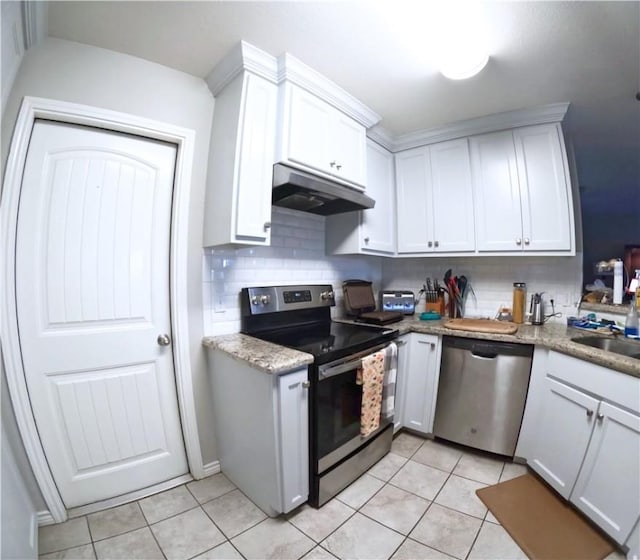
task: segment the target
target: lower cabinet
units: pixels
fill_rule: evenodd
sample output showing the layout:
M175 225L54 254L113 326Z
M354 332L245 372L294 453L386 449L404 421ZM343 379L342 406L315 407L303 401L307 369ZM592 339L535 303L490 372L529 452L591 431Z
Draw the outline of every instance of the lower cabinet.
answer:
M571 502L618 543L624 544L640 519L640 379L613 371L565 355L549 352L544 378L530 384L530 399L537 410L524 416L529 425L522 428L534 434L528 447L522 451L530 466L561 495Z
M212 382L216 443L222 472L248 497L270 516L286 513L307 501L309 489L308 442L308 375L306 367L279 375L273 375L254 369L219 350L211 349L208 353L209 372Z
M433 412L435 408L440 361L440 340L439 336L414 333L408 335L408 344L401 348L398 360L398 375L402 388L402 426L424 434L432 433L433 427Z

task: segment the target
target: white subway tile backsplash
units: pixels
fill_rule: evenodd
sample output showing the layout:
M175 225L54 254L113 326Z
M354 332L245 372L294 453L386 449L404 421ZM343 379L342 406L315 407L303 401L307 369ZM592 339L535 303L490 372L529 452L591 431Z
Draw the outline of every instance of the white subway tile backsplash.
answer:
M408 289L417 293L428 277L442 279L446 270L451 267L455 276L465 275L470 281L473 289L466 301L466 315L494 317L500 306L511 306L513 281L526 282L528 294L544 291L546 300L554 298L557 311L563 313L563 317L550 319L565 323L567 315L575 314L582 283L582 254L572 257L469 257L384 258L369 256L326 256L324 247L325 221L324 217L273 207L271 247L206 248L203 255L204 331L207 336L237 332L240 328L239 291L246 286L317 283L331 283L336 291L338 304L332 311L335 316L343 314L341 284L345 279L360 278L373 281L375 294L380 289ZM546 313L552 313L548 304Z

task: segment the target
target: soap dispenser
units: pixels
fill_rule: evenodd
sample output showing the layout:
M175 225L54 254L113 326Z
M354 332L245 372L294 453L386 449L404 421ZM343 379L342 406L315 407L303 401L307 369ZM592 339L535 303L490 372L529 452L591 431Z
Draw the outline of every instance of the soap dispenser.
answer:
M626 318L624 332L624 336L633 336L637 337L639 333L639 319L635 302L631 301L630 308Z

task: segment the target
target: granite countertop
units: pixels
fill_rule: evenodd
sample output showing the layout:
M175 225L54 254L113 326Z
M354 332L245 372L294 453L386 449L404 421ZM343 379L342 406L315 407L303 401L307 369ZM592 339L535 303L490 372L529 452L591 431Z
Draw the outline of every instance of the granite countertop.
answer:
M428 334L443 335L537 345L624 373L640 378L640 360L591 347L572 341L571 338L594 335L594 333L586 330L572 328L559 324L549 324L537 326L529 325L520 325L516 334L503 334L472 332L449 329L444 326L448 319L433 321L421 321L416 317L407 317L400 322L385 326L384 328L395 328L402 334L413 332ZM203 338L203 344L208 347L220 349L235 358L247 362L250 366L270 374L284 373L312 363L313 359L312 355L283 347L242 334L232 334Z
M294 350L243 334L239 333L210 337L204 337L202 343L207 347L221 350L234 358L248 363L251 367L267 373L276 375L294 370L312 363L314 359L313 355Z

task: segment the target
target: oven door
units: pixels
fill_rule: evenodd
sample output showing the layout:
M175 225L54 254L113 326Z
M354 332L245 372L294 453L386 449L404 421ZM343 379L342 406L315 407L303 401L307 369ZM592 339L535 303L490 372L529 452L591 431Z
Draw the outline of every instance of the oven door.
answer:
M316 474L324 472L374 438L387 426L393 422L393 416L381 418L379 429L364 438L360 434L360 426L362 395L362 386L356 383L357 371L361 364L363 358L388 346L388 342L355 355L314 368L311 404L313 412L311 424L312 466Z

